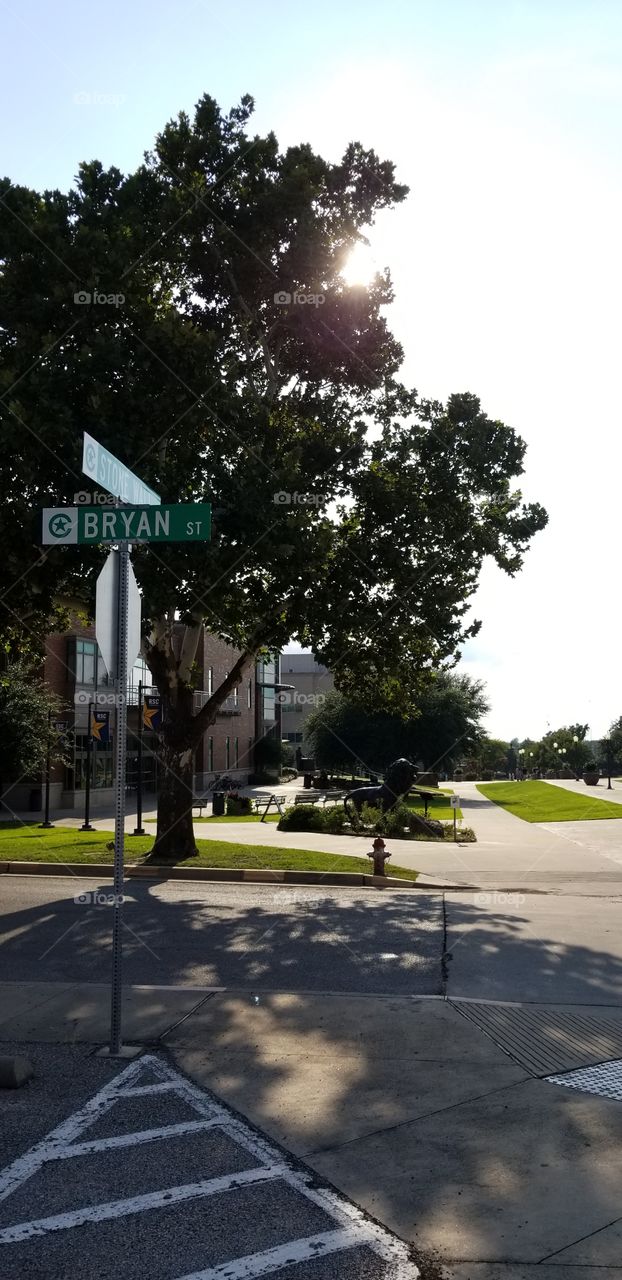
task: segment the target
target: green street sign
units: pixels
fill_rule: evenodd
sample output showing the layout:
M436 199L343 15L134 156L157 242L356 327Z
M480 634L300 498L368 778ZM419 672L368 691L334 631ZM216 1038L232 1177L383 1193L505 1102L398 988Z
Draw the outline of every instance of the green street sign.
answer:
M82 467L83 473L114 496L119 498L125 503L160 504L160 496L152 490L124 464L87 433L83 432L83 458Z
M115 508L105 507L68 507L44 509L42 516L42 545L88 544L130 542L164 542L209 541L211 536L211 504L193 504L155 505Z

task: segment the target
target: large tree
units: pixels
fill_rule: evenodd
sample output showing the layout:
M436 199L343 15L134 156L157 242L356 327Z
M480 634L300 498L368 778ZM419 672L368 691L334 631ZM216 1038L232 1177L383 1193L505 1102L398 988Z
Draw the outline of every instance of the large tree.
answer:
M340 272L348 253L381 210L406 198L390 164L354 142L337 165L328 163L304 144L281 153L274 135L252 136L246 131L253 104L248 98L225 116L207 95L191 120L184 113L168 124L138 170L127 176L94 162L82 165L73 190L38 193L5 180L0 191L0 253L3 275L0 333L3 390L0 447L4 462L3 520L11 535L4 603L10 633L41 634L59 593L91 595L102 552L55 547L42 556L33 516L39 506L62 504L80 487L81 432L86 428L170 501L210 500L215 508L211 544L135 549L135 569L144 594L145 655L164 700L156 855L187 856L194 848L190 802L194 751L249 659L296 637L331 667L339 687L386 706L414 700L427 676L479 628L464 619L486 555L513 575L534 533L547 522L541 506L524 503L513 481L522 471L525 443L507 426L486 416L474 394L453 395L445 406L424 401L397 380L402 354L382 314L392 295L388 273L377 275L368 288L347 287ZM197 713L193 708L194 663L203 626L241 651L228 676ZM21 546L14 530L32 529Z

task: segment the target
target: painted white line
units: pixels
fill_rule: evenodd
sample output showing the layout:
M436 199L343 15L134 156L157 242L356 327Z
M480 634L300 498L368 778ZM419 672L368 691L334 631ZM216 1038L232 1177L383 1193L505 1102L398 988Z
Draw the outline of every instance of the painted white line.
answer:
M245 1185L277 1180L283 1176L284 1165L274 1165L235 1173L180 1186L166 1188L140 1196L88 1206L54 1216L16 1224L0 1230L0 1244L21 1242L34 1237L82 1225L87 1222L100 1222L159 1208L168 1208L177 1203L221 1194Z
M113 1106L119 1094L119 1088L136 1078L147 1062L152 1065L148 1058L142 1058L130 1064L122 1073L100 1090L85 1106L50 1132L44 1140L37 1144L0 1173L0 1201L5 1198L39 1169L43 1163L55 1156L59 1150L78 1136L90 1125Z
M67 1159L76 1156L82 1156L112 1149L136 1145L209 1130L220 1126L220 1120L207 1120L187 1121L156 1128L149 1129L73 1144L61 1149L51 1158L57 1160Z
M221 1265L185 1275L179 1280L251 1280L274 1272L286 1266L291 1266L332 1253L367 1244L367 1239L363 1230L355 1228L346 1228L295 1240L262 1252L235 1259Z
M174 1081L165 1081L158 1083L153 1083L131 1088L126 1088L118 1090L117 1097L124 1097L145 1096L167 1092L179 1092L179 1085Z

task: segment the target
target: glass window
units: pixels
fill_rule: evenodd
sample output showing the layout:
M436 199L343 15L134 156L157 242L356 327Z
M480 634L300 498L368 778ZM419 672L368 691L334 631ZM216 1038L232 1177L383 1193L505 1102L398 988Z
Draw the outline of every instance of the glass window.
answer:
M214 693L214 671L213 666L209 666L207 672L207 691L210 696Z
M84 790L86 783L87 757L88 757L87 746L88 739L86 734L75 734L73 741L73 751L71 760L65 771L65 786L67 790ZM113 786L113 747L112 742L106 744L93 742L91 757L91 785L93 789L109 787Z
M225 740L225 768L228 769L230 768L230 739L228 735Z
M248 680L247 695L247 707L250 709L252 706L252 683L251 679Z
M95 641L79 639L70 641L69 656L69 666L74 675L75 683L94 686L95 682L95 675L96 653L97 647Z
M208 740L208 771L214 771L214 742L213 737L210 736Z
M236 768L239 767L239 741L238 737L234 737L234 764Z

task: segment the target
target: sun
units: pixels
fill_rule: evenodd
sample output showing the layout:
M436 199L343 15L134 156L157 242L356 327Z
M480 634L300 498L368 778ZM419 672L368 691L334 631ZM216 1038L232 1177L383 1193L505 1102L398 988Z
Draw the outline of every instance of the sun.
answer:
M369 285L377 270L375 258L369 245L359 241L351 251L345 261L340 273L347 286L365 286Z

